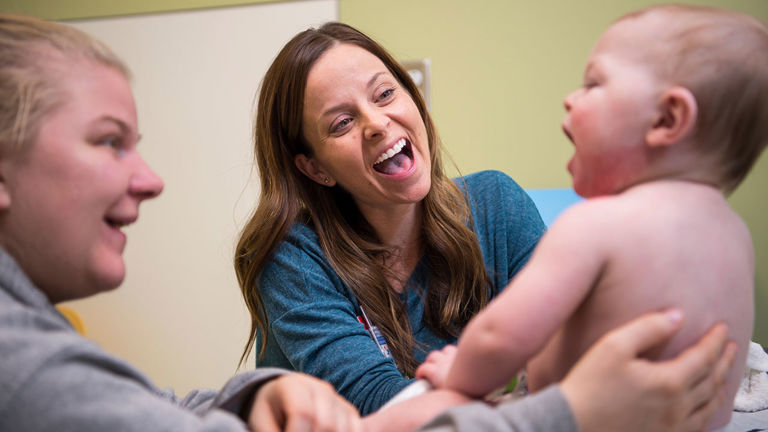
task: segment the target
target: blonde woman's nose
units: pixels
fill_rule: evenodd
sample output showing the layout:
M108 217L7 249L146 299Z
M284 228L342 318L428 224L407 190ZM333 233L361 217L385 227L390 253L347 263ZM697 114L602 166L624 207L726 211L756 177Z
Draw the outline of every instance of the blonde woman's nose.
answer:
M164 183L160 176L152 170L143 158L139 157L137 169L131 180L130 187L130 192L142 200L155 198L161 193L164 187Z

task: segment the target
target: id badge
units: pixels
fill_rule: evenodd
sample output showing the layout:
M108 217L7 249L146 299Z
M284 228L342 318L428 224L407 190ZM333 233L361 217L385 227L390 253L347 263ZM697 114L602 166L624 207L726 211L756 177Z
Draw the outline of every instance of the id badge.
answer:
M385 339L383 335L380 331L370 320L361 305L360 307L361 315L357 317L358 321L364 325L364 327L369 333L383 355L388 358L392 358Z

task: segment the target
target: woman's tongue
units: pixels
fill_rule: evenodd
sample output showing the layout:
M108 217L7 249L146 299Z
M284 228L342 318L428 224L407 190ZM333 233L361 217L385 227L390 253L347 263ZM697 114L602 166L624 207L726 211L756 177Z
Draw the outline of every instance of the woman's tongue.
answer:
M401 152L386 160L374 165L374 169L379 172L389 175L396 175L408 171L411 167L413 162L408 156Z

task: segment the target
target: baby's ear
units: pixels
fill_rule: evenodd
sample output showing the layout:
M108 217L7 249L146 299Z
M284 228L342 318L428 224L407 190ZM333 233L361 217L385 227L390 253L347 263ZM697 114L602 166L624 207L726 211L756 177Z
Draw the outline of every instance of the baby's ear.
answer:
M657 118L653 125L646 135L646 140L649 145L653 147L660 146L670 146L684 139L688 134L692 132L696 123L698 109L696 100L693 94L687 89L683 87L672 87L664 92L660 101L657 114Z

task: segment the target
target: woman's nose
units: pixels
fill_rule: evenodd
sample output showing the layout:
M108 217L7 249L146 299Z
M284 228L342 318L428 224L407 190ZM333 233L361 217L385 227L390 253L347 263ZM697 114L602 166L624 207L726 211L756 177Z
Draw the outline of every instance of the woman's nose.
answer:
M162 191L164 187L163 181L149 166L144 159L139 156L137 169L131 180L130 187L131 194L137 197L141 200L156 198Z
M365 139L370 140L385 137L391 120L389 118L385 113L375 109L370 109L364 115L364 133Z

